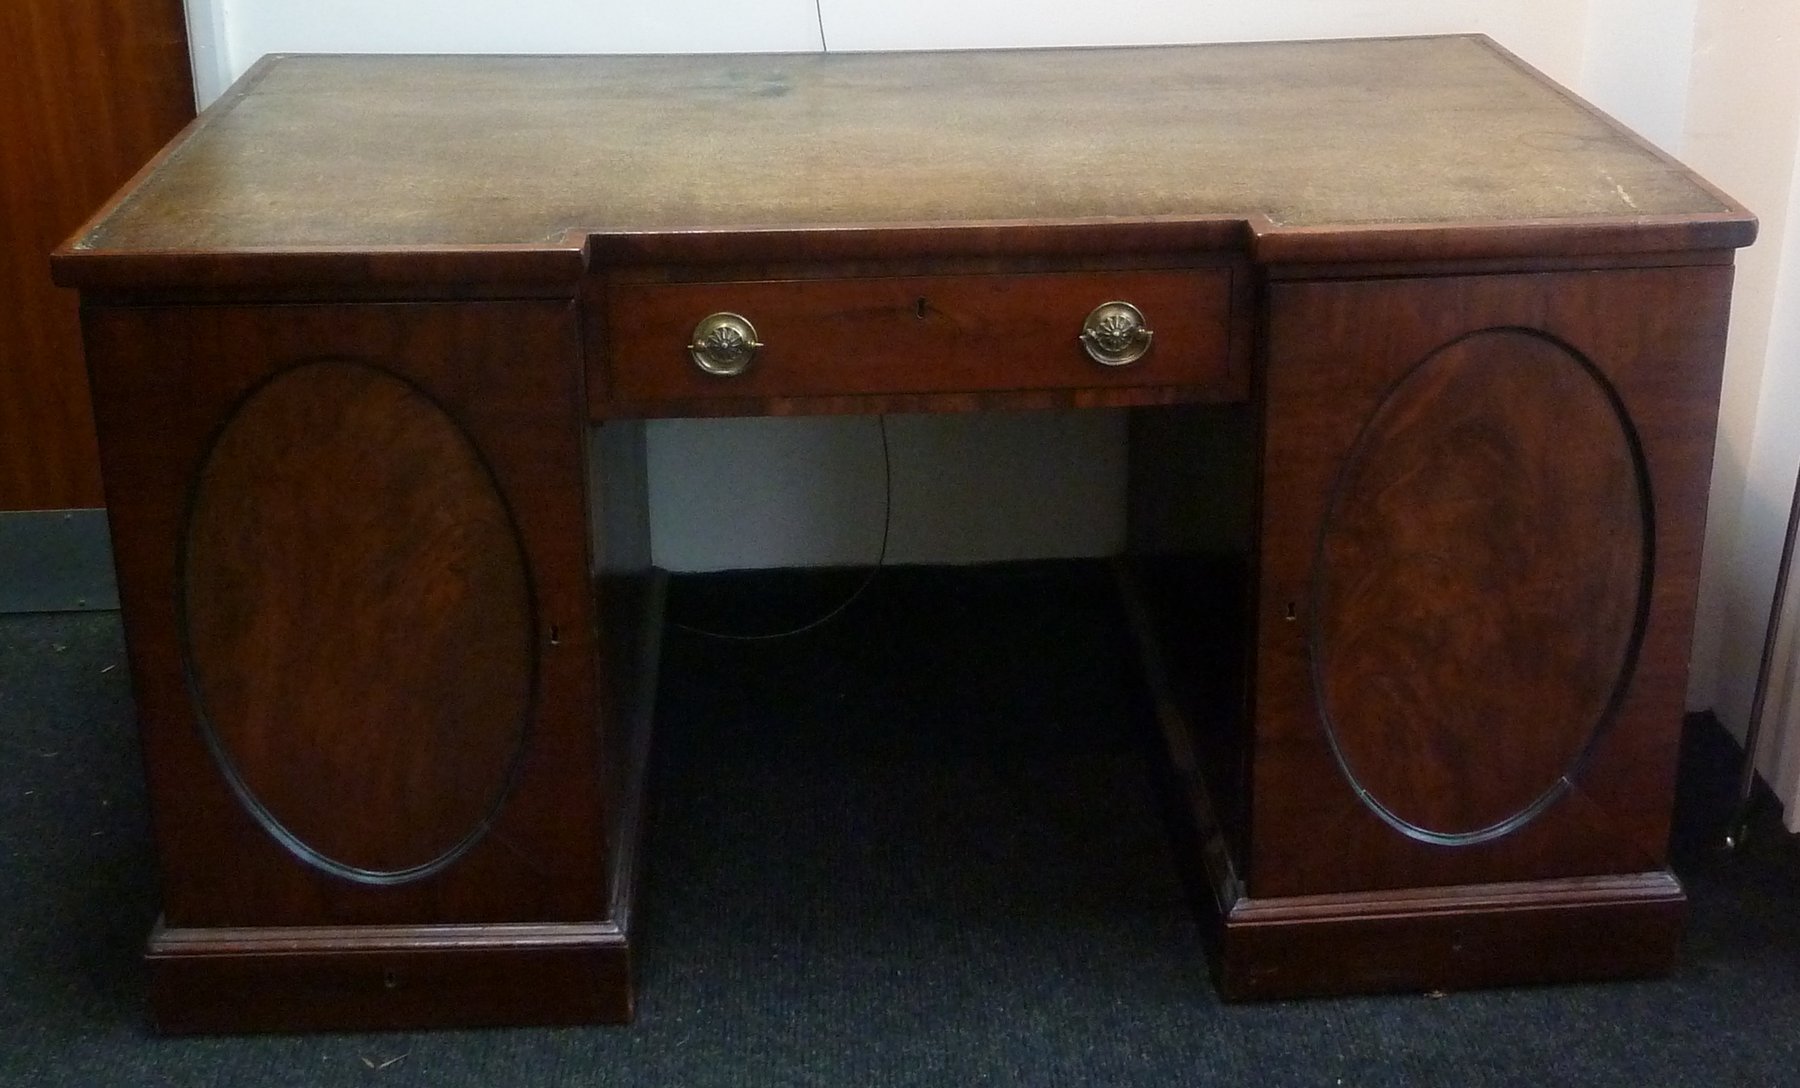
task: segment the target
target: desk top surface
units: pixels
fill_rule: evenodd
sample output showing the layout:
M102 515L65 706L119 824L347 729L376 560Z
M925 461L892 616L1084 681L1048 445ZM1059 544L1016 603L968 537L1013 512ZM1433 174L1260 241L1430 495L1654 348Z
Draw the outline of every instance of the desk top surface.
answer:
M267 58L65 248L68 255L553 245L576 236L829 228L1236 220L1260 234L1425 226L1469 231L1523 224L1698 222L1729 228L1675 249L1747 242L1754 220L1698 178L1478 36L1321 42L981 52L556 57L291 55Z

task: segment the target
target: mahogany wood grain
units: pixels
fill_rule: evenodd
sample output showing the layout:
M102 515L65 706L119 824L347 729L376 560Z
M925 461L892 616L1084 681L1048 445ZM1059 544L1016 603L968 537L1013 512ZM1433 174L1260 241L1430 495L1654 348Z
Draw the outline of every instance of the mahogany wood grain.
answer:
M1243 651L1241 601L1247 580L1238 562L1228 559L1146 557L1134 555L1114 562L1124 612L1137 649L1153 726L1151 766L1175 843L1175 862L1213 936L1219 923L1244 894L1241 874L1247 856L1249 755L1247 655Z
M629 1021L634 1013L630 954L621 928L611 924L539 924L391 927L357 926L184 930L158 926L149 941L150 1002L155 1029L176 1034L264 1031L400 1030L426 1028L580 1024Z
M1734 264L1735 252L1728 250L1684 250L1622 254L1599 254L1560 256L1538 255L1426 261L1359 261L1352 263L1284 263L1263 267L1266 281L1392 278L1411 276L1488 275L1523 272L1590 271L1608 268L1647 268L1709 264L1729 266Z
M1520 329L1475 332L1423 358L1386 393L1340 466L1320 534L1311 590L1309 648L1319 713L1345 774L1372 807L1405 833L1461 841L1500 834L1550 800L1573 778L1595 732L1609 725L1615 692L1630 679L1652 557L1646 485L1631 432L1603 380L1562 344Z
M1118 565L1123 601L1140 653L1161 758L1152 762L1176 847L1176 861L1200 920L1216 985L1228 1001L1406 990L1419 992L1529 983L1645 977L1666 973L1673 964L1686 914L1685 897L1674 875L1664 871L1485 884L1259 898L1249 896L1242 874L1246 832L1220 804L1243 802L1247 764L1208 765L1202 754L1221 717L1240 731L1230 665L1193 659L1192 650L1226 635L1238 619L1229 608L1182 613L1196 601L1230 599L1240 582L1230 563L1210 562L1194 581L1207 587L1170 605L1155 563L1137 560ZM1194 674L1208 675L1215 690L1193 698Z
M614 708L596 704L596 662L604 662L592 603L584 483L581 379L574 313L567 302L338 307L103 308L87 313L87 328L128 644L138 698L169 926L180 929L337 923L391 924L604 920L610 908L608 781L600 731L614 727ZM358 582L313 587L338 607L329 616L294 605L259 621L288 626L247 632L269 641L237 645L224 635L202 644L201 681L249 681L291 693L291 705L267 708L256 731L321 748L303 764L316 769L366 758L399 758L398 769L446 771L490 796L501 770L471 762L499 756L519 726L513 684L537 662L524 752L492 828L448 867L396 885L369 884L321 869L272 836L231 789L203 740L177 610L189 502L217 436L246 397L275 374L304 384L322 359L378 369L435 401L485 463L517 534L486 524L469 540L445 550L431 533L399 526L395 516L413 510L426 525L468 506L468 494L433 478L456 464L419 462L435 440L397 440L383 429L435 416L385 403L373 418L321 424L319 447L351 455L356 436L328 429L357 422L372 445L400 455L345 482L352 489L318 494L276 472L243 479L235 502L257 534L305 534L335 525L336 547L360 544L371 567ZM498 718L444 723L474 745L467 754L403 755L337 713L382 706L382 677L426 687L446 668L485 669L499 681L462 677L455 687L478 698L452 712ZM422 782L403 842L415 853L453 829L469 832L469 801ZM283 644L292 636L330 638L383 659L340 661L332 670L281 678L267 671L285 656L299 665L312 650ZM295 783L284 806L338 837L355 831L326 810L337 801L327 782ZM307 590L307 562L272 543L271 570L252 577L280 602ZM516 644L519 612L506 555L522 555L531 593L529 646ZM243 439L276 447L287 437L297 465L316 455L294 430L298 418ZM343 850L381 860L394 832L370 826ZM414 706L394 728L433 744L430 713ZM332 770L375 796L385 768ZM249 756L268 779L281 747ZM494 554L473 557L464 545L492 539ZM437 629L404 630L401 620L437 623ZM451 506L441 515L415 509L442 500ZM390 803L364 797L369 816ZM497 625L497 639L478 633L483 621Z
M613 708L614 724L604 731L606 765L615 816L615 901L630 906L629 882L632 878L659 673L666 574L652 564L645 427L639 420L614 421L589 430L588 475L591 509L590 542L596 610L603 647L598 679L603 706Z
M1403 224L1370 223L1317 228L1257 231L1250 252L1257 261L1265 264L1455 261L1491 259L1653 253L1735 248L1751 244L1756 234L1755 222L1729 214L1655 216L1625 213L1581 222L1540 221L1514 222L1499 230L1474 219L1440 224Z
M0 167L0 339L0 511L101 506L101 487L74 294L53 287L46 257L108 193L123 182L194 114L185 22L181 0L14 0L0 7Z
M612 404L602 411L638 414L660 403L711 399L805 398L860 395L998 392L1019 389L1106 389L1139 386L1181 387L1197 398L1242 399L1248 375L1231 365L1232 273L1229 268L711 283L619 284L607 292L606 389ZM1130 365L1106 367L1085 356L1078 336L1091 309L1116 299L1140 308L1154 336L1148 354ZM698 321L719 310L740 314L752 323L764 345L744 373L727 378L704 373L690 360L687 346Z
M1699 558L1730 278L1727 267L1278 284L1271 287L1258 632L1250 895L1260 897L1653 871L1663 866ZM1405 428L1380 416L1398 382L1458 339L1485 329L1525 329L1554 338L1589 362L1639 446L1650 533L1635 528L1634 483L1606 408L1574 368L1569 403L1506 392L1505 383L1452 396L1410 398ZM1363 711L1392 715L1358 726L1357 757L1402 809L1464 829L1551 785L1552 770L1594 734L1585 759L1549 807L1495 838L1451 847L1412 836L1381 818L1340 768L1321 709L1347 697L1329 684L1389 683ZM1366 427L1398 435L1410 426L1450 444L1436 454L1389 445L1399 491L1360 493L1361 513L1332 512L1333 495ZM1320 661L1310 634L1348 609L1369 611L1367 638L1393 652L1413 638L1430 661L1428 672L1355 673L1366 666ZM1370 525L1369 559L1388 566L1386 597L1353 603L1317 573L1332 521L1349 515ZM1637 559L1648 578L1641 644L1616 705L1596 718L1596 702L1621 674L1619 636L1629 626ZM1457 368L1479 387L1496 367L1543 367L1545 357L1505 347L1517 333L1494 334ZM1514 483L1534 473L1544 477L1526 506L1506 505ZM1488 661L1447 644L1460 630L1494 651ZM1390 763L1375 759L1376 748L1401 742Z
M1226 915L1214 966L1221 995L1232 1001L1391 991L1436 992L1507 985L1652 977L1667 974L1674 963L1688 909L1679 883L1665 870L1644 873L1354 895L1239 900Z
M1019 412L1082 409L1111 409L1218 402L1221 394L1213 387L1153 386L1121 386L1104 389L1089 388L1004 390L980 393L850 394L831 396L701 397L657 400L645 403L623 403L600 399L591 409L596 420L627 418L701 418L758 416L805 416L855 414L957 414L977 412Z
M522 547L506 503L469 437L419 388L371 365L327 360L290 367L255 389L226 418L195 481L182 554L182 632L195 709L224 770L253 814L307 857L363 879L400 879L443 863L480 838L508 787L531 720L538 659L535 614Z
M259 301L316 298L416 301L424 299L468 297L486 299L567 298L589 264L579 239L552 246L510 247L496 246L473 250L438 247L408 247L376 252L342 248L294 253L263 251L216 253L186 250L110 253L92 258L73 258L66 247L51 255L51 266L57 283L93 290L99 298L112 290L137 302L155 299L178 302L243 300L248 294Z
M1197 242L1164 250L1155 243L1166 236L1128 223L1117 228L1118 239L1106 247L1104 231L1086 231L1079 246L1068 242L1059 230L1046 227L1015 228L997 232L973 232L948 228L938 233L968 237L973 248L959 244L920 253L905 246L906 231L895 232L889 248L880 248L878 234L869 232L869 241L877 246L875 253L833 255L835 233L811 235L804 259L771 257L782 250L743 253L731 258L674 260L639 264L639 259L595 253L596 270L603 273L604 287L629 284L712 284L759 281L809 281L1095 273L1184 270L1230 272L1234 286L1249 272L1241 257ZM1143 241L1142 248L1125 248L1135 240Z
M1096 259L1109 265L1135 260L1155 268L1203 254L1241 252L1253 238L1248 223L1236 217L1182 217L1150 216L1134 221L1099 215L1052 222L1006 221L919 223L820 230L749 226L717 231L677 233L593 232L587 241L595 264L620 269L624 278L687 264L708 268L784 261L838 264L838 274L856 274L842 267L844 262L878 262L890 270L911 261L929 262L938 271L975 271L962 263L1003 259L1014 268L1024 267L1030 258L1053 260L1064 267L1081 258ZM758 278L753 274L735 272L730 278Z

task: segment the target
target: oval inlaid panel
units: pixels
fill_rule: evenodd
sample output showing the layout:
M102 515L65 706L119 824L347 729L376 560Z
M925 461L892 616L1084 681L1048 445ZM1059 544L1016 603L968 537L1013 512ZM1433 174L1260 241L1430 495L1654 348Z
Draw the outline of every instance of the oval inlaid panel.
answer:
M192 688L214 753L241 799L267 830L304 860L353 879L388 882L417 878L453 860L486 830L510 782L533 707L536 665L535 624L522 546L496 483L464 430L419 389L385 372L351 362L323 361L284 371L248 396L222 428L204 464L191 500L182 569L184 640Z
M1389 822L1414 837L1449 843L1484 841L1520 827L1561 794L1629 677L1640 636L1650 544L1641 456L1603 378L1567 347L1524 330L1492 329L1453 342L1421 361L1396 385L1368 420L1338 479L1317 550L1310 652L1319 709L1343 769L1366 803Z

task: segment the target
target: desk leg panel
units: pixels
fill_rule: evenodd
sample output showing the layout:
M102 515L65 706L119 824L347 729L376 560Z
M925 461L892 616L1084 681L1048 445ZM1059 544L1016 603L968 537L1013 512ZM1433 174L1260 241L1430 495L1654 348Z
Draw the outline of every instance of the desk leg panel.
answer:
M1666 960L1678 931L1666 853L1732 270L1720 266L1282 283L1270 288L1263 473L1247 903L1294 902L1313 896L1375 896L1324 921L1234 910L1225 929L1242 956L1284 958L1277 936L1338 932L1348 944L1447 963L1463 920L1474 918L1496 936L1517 925L1588 945L1593 963L1578 969L1510 968L1494 956L1486 973L1445 969L1449 983L1634 973ZM1399 909L1407 895L1503 884L1521 893L1502 905L1465 902L1444 914ZM1636 875L1650 884L1549 910L1529 903L1536 891L1557 899L1568 881ZM1644 940L1610 958L1612 928Z
M1249 895L1260 898L1643 872L1664 868L1732 271L1726 266L1278 284L1271 289L1256 676Z
M1160 640L1139 576L1121 566L1124 606L1139 643L1150 705L1166 752L1158 779L1171 822L1181 871L1201 920L1218 989L1230 1001L1395 991L1430 992L1496 985L1654 976L1670 968L1685 915L1685 897L1674 876L1663 870L1608 876L1261 898L1249 898L1239 876L1241 853L1219 811L1219 784L1231 778L1201 773L1193 708L1172 680L1171 663L1189 643Z
M265 1023L250 989L278 1004L285 978L316 997L342 968L342 1013L295 1011L296 1020L363 1024L356 988L371 934L401 932L386 951L444 981L412 996L407 1015L429 1023L435 991L446 1023L480 1019L458 977L498 990L589 974L610 997L563 1003L606 1019L630 1004L623 929L629 891L625 793L638 776L614 764L628 752L596 608L589 536L583 371L572 302L89 307L85 329L167 921L150 949L160 1019L175 1026L208 989L239 996L192 1022L207 1029ZM521 940L517 926L563 927L548 940Z

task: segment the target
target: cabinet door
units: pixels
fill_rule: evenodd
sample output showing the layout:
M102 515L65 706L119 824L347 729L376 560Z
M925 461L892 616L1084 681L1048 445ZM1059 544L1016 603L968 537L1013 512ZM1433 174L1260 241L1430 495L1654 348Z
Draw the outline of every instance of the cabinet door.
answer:
M586 920L607 916L603 813L594 722L594 628L584 515L581 371L572 305L563 301L470 304L94 307L85 316L106 484L164 883L165 923L172 927Z
M1713 437L1731 269L1708 267L1275 284L1270 296L1249 892L1258 897L1652 871L1664 865Z

